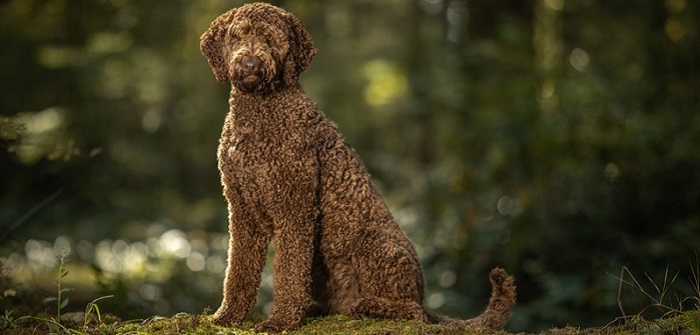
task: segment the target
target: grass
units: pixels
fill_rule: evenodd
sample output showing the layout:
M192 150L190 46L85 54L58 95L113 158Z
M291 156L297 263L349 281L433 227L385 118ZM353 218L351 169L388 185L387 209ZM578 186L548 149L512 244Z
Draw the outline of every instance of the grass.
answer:
M649 309L652 308L661 313L661 318L665 318L683 313L691 305L691 310L700 310L700 261L696 253L695 263L690 263L691 274L689 278L690 284L694 291L693 295L683 297L670 295L671 289L678 278L678 272L672 275L667 267L664 274L662 282L658 283L653 280L649 274L644 274L649 284L645 287L628 268L623 266L621 270L620 276L615 278L619 281L617 296L617 302L619 309L622 314L624 319L631 318L638 318ZM635 291L639 292L650 301L649 305L636 314L631 315L627 314L623 306L623 299L622 294L624 285L632 287Z
M96 301L114 297L112 294L108 296L100 297L87 304L84 314L83 321L83 327L87 327L90 322L95 318L98 324L103 324L102 315L99 306Z

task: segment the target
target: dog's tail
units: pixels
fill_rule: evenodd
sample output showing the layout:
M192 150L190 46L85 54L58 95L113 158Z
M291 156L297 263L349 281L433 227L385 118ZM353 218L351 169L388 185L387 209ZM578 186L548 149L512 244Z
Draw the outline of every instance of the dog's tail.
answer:
M509 276L503 269L497 267L491 270L489 277L492 287L491 296L488 304L484 312L480 315L474 318L466 320L460 320L434 314L426 311L429 322L450 326L454 326L462 328L481 328L495 330L501 330L511 315L512 308L516 299L515 285L513 277Z

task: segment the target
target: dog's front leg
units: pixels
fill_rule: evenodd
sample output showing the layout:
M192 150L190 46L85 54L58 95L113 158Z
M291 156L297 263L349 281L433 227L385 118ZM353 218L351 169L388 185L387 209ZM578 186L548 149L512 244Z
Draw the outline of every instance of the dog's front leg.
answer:
M298 208L294 219L284 220L276 229L273 239L275 248L274 271L274 306L268 319L257 326L256 331L276 333L280 331L297 327L301 324L302 318L308 314L312 306L311 289L311 270L314 247L314 225L315 219L311 213L312 209L305 210Z
M229 229L230 237L228 255L228 263L225 276L223 291L223 299L221 305L213 317L214 323L226 326L239 326L243 320L247 312L255 305L263 267L266 259L267 247L271 239L272 232L251 218L255 217L237 208L232 206L229 208L230 218Z

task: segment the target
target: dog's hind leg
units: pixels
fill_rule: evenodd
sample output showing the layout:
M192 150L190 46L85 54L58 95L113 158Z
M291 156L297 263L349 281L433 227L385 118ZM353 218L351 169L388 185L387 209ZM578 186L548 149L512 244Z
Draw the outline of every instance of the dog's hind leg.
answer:
M426 321L426 316L422 306L424 283L421 269L414 251L409 243L398 243L384 235L370 235L362 241L365 245L364 251L356 254L354 265L358 269L359 287L359 296L353 305L351 314L358 316Z
M367 317L387 319L392 319L415 320L427 322L425 311L419 303L411 300L394 300L376 297L363 297L356 301L352 309L352 315L355 317Z

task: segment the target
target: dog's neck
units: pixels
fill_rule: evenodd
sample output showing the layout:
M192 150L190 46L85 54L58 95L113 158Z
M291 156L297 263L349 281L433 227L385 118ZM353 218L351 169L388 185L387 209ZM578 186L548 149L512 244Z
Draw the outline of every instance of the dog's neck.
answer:
M279 100L286 99L291 95L298 95L300 94L307 95L299 83L292 85L285 85L274 90L261 92L262 91L244 92L232 85L231 87L229 103L231 107L238 105L279 105L284 102Z
M245 92L238 89L232 85L230 93L229 105L233 108L235 106L239 106L243 105L253 107L253 106L264 107L264 105L278 104L279 100L293 92L297 91L300 87L299 85L291 86L284 86L278 89L262 92L258 91L250 92Z
M242 92L234 87L231 89L229 101L230 112L228 117L239 126L257 128L264 125L279 122L294 108L296 99L289 97L307 96L299 84L291 86L287 85L279 89L262 94L256 92L252 93Z

